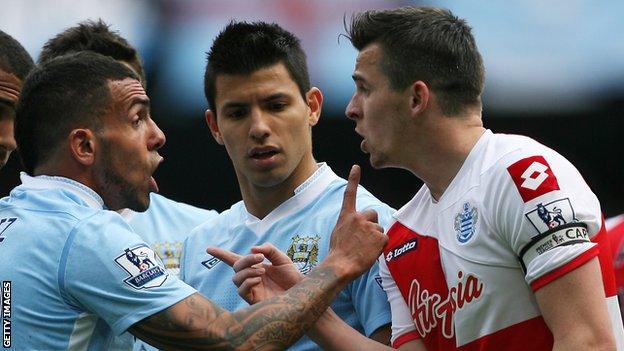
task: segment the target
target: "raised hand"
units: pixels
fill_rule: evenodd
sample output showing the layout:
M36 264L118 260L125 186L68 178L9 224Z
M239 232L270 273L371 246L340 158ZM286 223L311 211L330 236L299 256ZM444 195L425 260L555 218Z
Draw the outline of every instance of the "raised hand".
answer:
M325 261L332 259L340 267L346 270L345 273L353 279L360 275L370 267L380 255L388 237L383 233L383 229L377 222L377 213L371 210L356 212L356 203L357 189L361 173L360 166L354 165L351 170L343 198L342 208L337 222L331 237L329 254Z
M242 256L227 250L216 247L208 247L207 252L231 266L234 270L235 274L232 279L234 283L238 288L239 295L249 303L253 304L272 297L281 294L303 279L304 277L296 268L290 258L270 243L266 243L260 246L256 246L251 249L252 254ZM265 257L271 262L269 263L264 262Z

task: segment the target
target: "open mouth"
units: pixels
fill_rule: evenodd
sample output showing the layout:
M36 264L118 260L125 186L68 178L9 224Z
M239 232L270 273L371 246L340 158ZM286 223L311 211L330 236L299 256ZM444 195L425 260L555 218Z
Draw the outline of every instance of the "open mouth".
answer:
M260 147L252 149L249 153L249 157L253 159L259 160L263 160L268 159L279 153L278 149L273 147Z

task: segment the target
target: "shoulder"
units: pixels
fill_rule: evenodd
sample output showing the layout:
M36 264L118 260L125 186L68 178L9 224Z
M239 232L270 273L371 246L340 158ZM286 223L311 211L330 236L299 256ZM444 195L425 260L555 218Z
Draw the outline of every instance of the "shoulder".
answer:
M216 216L218 212L214 210L210 210L201 208L181 202L175 201L164 196L156 193L150 193L150 206L146 212L152 211L153 212L172 212L178 214L182 213L183 214L191 216L196 216L194 215L202 216L208 218Z
M211 217L208 220L197 226L191 231L185 242L185 247L191 250L195 247L201 247L205 243L209 242L214 233L219 233L224 234L230 232L232 226L243 225L244 219L242 215L244 211L244 205L242 201L239 201L228 209ZM205 250L204 246L201 250Z

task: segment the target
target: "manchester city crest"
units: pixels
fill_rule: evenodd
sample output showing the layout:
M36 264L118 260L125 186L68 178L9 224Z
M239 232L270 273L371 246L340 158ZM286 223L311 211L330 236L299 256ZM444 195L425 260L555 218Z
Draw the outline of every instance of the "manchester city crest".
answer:
M301 236L297 235L292 238L291 244L288 249L287 254L291 259L302 274L306 274L318 264L318 253L319 249L318 244L320 240L320 236L317 235L313 236Z
M470 203L467 202L463 204L463 211L459 213L455 216L454 227L456 233L457 241L461 244L466 244L474 235L476 231L476 226L478 219L478 212L476 208L471 206Z
M179 275L180 265L180 261L182 250L183 243L179 242L169 242L156 242L152 244L153 249L158 256L163 262L167 270L171 273L175 275Z

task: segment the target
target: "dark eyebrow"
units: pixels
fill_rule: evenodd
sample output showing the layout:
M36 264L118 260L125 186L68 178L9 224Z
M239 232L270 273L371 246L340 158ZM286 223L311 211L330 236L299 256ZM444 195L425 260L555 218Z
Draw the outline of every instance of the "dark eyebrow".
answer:
M234 108L244 108L249 106L249 104L247 103L237 102L233 101L235 102L228 102L224 104L223 109Z
M278 92L279 93L275 93L263 99L264 102L268 102L284 98L290 98L290 96L289 95L284 93Z
M362 76L356 73L352 74L352 76L353 82L364 82L365 84L366 80Z
M135 97L137 98L133 98L129 106L128 110L132 109L135 105L143 105L145 108L150 109L150 104L151 106L150 99L146 97Z

